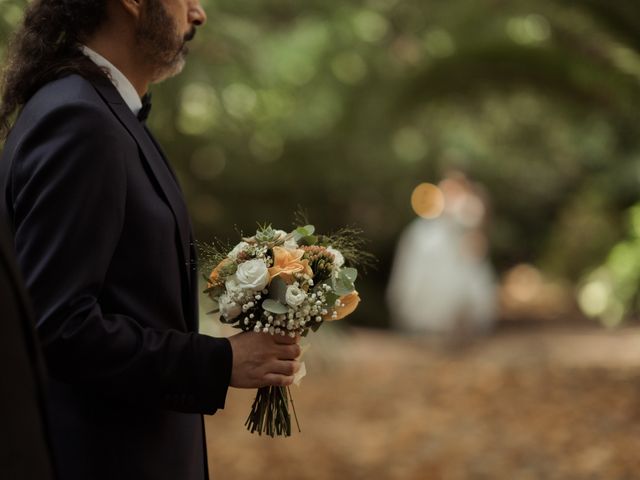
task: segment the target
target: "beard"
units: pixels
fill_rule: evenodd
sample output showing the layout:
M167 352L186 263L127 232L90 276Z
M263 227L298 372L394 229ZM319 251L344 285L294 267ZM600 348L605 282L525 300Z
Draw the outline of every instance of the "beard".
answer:
M187 42L195 36L195 27L185 34L180 34L175 21L167 12L160 0L146 0L136 32L136 44L142 56L142 61L149 66L152 72L152 83L156 83L176 75L181 72L185 65L188 52Z

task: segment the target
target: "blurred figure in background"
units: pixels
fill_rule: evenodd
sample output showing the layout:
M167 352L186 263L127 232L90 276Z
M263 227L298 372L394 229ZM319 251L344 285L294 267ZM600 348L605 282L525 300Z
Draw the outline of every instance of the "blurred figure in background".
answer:
M461 172L450 172L439 185L421 184L414 191L411 204L419 217L408 226L399 240L387 292L387 299L394 327L405 332L438 334L453 340L463 339L490 331L496 319L496 290L493 270L487 258L487 239L484 232L487 214L486 202L479 187L473 184Z

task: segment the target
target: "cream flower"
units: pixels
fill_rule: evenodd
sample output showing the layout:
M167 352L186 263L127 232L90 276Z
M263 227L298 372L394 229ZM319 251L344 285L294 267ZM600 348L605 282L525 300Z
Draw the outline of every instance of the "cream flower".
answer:
M232 320L238 316L241 312L241 308L238 304L231 300L227 294L224 294L219 297L218 302L221 315L227 320Z
M225 282L221 276L222 270L227 267L233 264L233 261L227 258L223 260L214 268L209 277L209 286L214 285L219 285Z
M328 314L323 316L324 321L332 321L339 320L351 314L357 307L360 301L360 298L357 291L354 291L344 296L340 297L335 306L329 310Z
M247 291L242 288L235 275L235 274L226 280L225 285L226 292L231 300L237 302L241 302L245 299L248 298Z
M303 273L312 277L313 273L309 265L308 260L302 258L305 252L301 249L289 250L285 248L276 246L273 249L274 260L273 265L269 270L270 279L272 279L280 275L286 282L291 280L293 274L298 273Z
M275 230L274 231L274 237L277 241L281 241L282 240L288 235L286 231L278 229L277 229Z
M228 257L229 258L235 261L240 253L244 250L249 246L249 243L243 241L239 243L229 252Z
M288 286L285 294L285 298L288 305L295 308L303 303L307 296L305 291L294 285Z
M237 269L235 276L241 288L253 291L259 291L263 289L268 285L270 278L269 272L263 260L257 259L253 259L240 264Z

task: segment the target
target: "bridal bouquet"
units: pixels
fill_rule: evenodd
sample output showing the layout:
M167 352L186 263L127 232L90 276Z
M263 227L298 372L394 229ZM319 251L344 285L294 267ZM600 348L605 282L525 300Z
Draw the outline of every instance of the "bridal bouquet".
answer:
M305 336L311 331L315 331L325 322L340 320L354 311L360 300L355 284L358 272L354 266L360 264L366 265L371 256L360 248L364 243L358 230L345 228L332 235L316 235L314 225L305 225L290 232L274 229L270 226L260 227L253 236L244 238L230 250L219 244L206 246L204 254L213 268L207 279L207 293L214 303L214 312L219 311L221 321L244 331L262 332L273 335ZM245 425L251 433L291 436L290 401L295 417L295 411L289 387L270 387L259 388Z

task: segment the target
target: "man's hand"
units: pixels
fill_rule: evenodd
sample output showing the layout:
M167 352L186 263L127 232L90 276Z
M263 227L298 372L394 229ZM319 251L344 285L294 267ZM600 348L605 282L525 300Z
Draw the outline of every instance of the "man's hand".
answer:
M229 337L233 354L233 362L230 386L238 388L257 388L265 386L287 386L293 384L294 374L300 369L300 363L296 360L302 351L297 343L300 337L292 338L288 336L272 335L265 333L245 332Z

